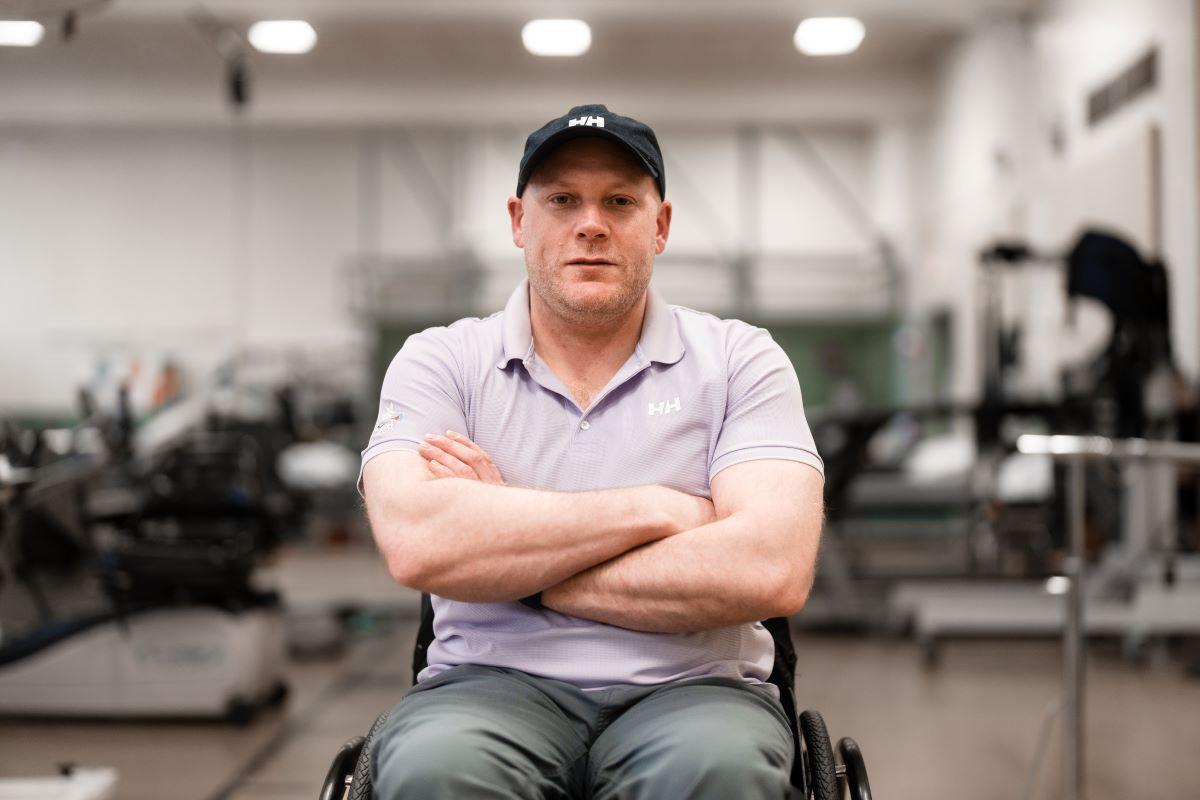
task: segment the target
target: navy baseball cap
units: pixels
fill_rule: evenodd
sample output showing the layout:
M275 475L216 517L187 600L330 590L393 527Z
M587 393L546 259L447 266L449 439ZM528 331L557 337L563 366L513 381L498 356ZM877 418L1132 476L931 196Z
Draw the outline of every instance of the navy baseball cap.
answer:
M603 105L593 104L573 107L563 116L549 122L531 134L527 139L519 170L516 196L522 196L533 170L553 149L568 140L580 137L597 137L611 139L626 147L654 178L661 197L665 199L665 177L662 154L656 136L649 126L637 120L612 113Z

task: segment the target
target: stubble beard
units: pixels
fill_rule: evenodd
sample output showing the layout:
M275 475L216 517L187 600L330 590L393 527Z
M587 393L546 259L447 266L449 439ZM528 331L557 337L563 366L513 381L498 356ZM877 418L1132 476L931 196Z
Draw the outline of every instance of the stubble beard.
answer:
M552 312L570 324L590 328L606 327L623 318L634 308L648 287L651 277L652 269L649 264L628 264L631 270L623 273L623 280L618 284L606 283L616 291L604 297L575 297L567 290L561 268L527 261L530 285L539 295Z

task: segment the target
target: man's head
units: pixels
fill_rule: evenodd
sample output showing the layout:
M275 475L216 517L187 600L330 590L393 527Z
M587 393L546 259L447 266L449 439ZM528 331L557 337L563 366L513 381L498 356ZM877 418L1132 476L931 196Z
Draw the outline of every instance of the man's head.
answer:
M555 315L577 325L600 328L623 318L642 299L650 280L654 257L665 248L671 220L671 205L661 197L664 186L660 154L652 132L641 123L612 115L602 106L579 107L530 136L523 162L516 195L508 200L514 243L524 250L531 287ZM592 121L568 126L569 119ZM581 109L593 112L576 116Z

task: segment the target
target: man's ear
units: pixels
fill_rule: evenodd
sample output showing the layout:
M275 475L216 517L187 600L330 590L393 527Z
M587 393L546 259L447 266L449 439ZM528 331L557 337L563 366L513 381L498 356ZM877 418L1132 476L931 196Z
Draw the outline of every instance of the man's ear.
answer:
M507 202L507 209L510 216L513 244L519 248L524 248L523 221L523 202L521 198L512 195Z
M670 201L663 200L657 214L655 243L656 245L656 254L660 254L664 251L668 239L673 209Z

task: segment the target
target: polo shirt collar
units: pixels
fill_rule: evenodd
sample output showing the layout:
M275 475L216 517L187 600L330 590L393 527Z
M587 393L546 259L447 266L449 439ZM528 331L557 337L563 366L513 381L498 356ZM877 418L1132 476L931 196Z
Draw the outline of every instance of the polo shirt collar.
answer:
M684 347L673 315L670 308L652 285L648 290L645 318L637 348L648 361L666 364L673 364L680 360L684 353ZM524 278L508 300L503 313L503 356L497 367L503 369L515 358L525 361L534 353L529 306L529 280Z

